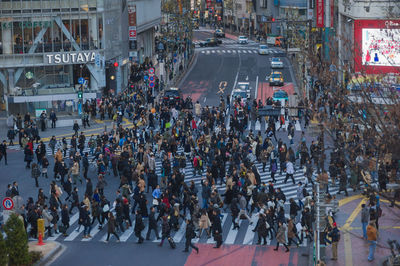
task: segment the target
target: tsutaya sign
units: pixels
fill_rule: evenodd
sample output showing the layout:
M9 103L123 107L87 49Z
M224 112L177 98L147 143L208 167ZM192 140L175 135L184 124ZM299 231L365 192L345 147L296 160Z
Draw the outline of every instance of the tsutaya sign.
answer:
M96 53L92 51L88 51L82 52L84 51L80 52L76 52L54 53L50 53L44 54L44 63L47 64L83 64L93 62L95 61L95 57Z

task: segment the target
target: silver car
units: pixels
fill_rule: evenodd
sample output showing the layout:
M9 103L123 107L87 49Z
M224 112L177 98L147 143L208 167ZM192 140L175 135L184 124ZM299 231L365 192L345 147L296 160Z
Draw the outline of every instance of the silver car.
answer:
M258 53L261 55L267 55L269 54L269 50L267 45L259 45Z
M283 62L282 62L280 58L272 58L271 61L271 68L275 69L278 68L284 68Z

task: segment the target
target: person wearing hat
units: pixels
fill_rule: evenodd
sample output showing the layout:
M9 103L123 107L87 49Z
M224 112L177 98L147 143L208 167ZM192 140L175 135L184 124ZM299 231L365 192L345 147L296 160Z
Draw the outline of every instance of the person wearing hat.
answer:
M332 240L332 260L337 260L337 253L338 243L340 239L340 233L337 227L337 225L335 221L332 225L333 229L331 231L328 235Z

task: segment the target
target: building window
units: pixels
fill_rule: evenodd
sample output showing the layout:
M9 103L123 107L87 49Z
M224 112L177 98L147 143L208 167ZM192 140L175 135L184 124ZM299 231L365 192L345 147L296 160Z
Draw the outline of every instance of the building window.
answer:
M260 7L265 8L267 8L267 4L268 0L260 0Z
M299 9L299 15L301 16L305 16L306 14L306 10L304 9Z

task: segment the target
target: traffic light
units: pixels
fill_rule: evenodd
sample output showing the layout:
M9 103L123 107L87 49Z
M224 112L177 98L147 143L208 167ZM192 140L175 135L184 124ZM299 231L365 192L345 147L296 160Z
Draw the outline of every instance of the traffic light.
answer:
M114 62L113 66L116 68L120 65L119 64L118 62Z
M275 18L273 16L271 19L272 22L275 22Z
M82 91L78 91L78 99L83 99L83 92Z

